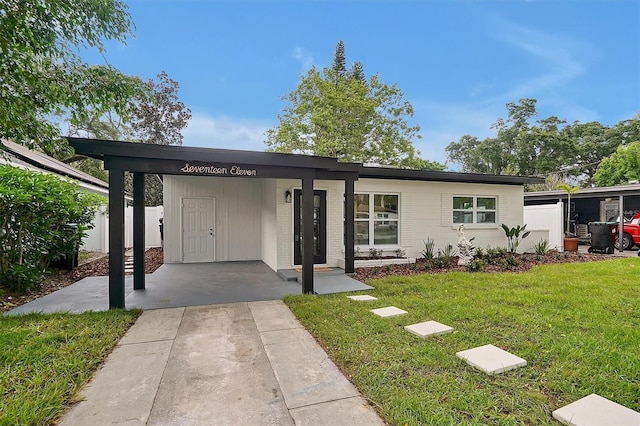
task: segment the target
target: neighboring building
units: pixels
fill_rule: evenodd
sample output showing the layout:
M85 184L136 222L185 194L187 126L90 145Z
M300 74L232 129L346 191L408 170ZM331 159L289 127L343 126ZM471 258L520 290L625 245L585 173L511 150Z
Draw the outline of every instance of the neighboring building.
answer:
M8 155L3 156L2 148L0 148L0 164L7 164L38 172L52 173L71 180L79 184L80 188L87 191L96 193L107 197L109 187L107 183L75 168L65 163L48 156L45 154L28 148L10 141L3 140L2 143L5 148L4 152Z
M4 140L2 142L5 147L4 151L0 153L0 164L6 164L41 173L51 173L78 184L81 190L105 196L105 202L109 194L109 184L71 166L37 151L31 150L24 146ZM92 229L88 230L81 247L84 251L109 252L108 237L108 209L106 204L100 207L92 223ZM129 207L125 216L126 229L125 246L130 248L133 243L133 233L132 229L133 209ZM147 242L153 246L160 246L160 237L157 222L147 230ZM149 216L155 218L161 208L150 208ZM127 201L132 201L132 197L126 194Z
M630 220L640 209L640 184L633 184L605 187L598 187L582 188L578 193L571 196L571 206L569 206L572 220L577 224L587 224L591 222L602 222L617 221L621 203L624 217ZM524 206L529 206L549 204L554 204L560 201L566 204L567 192L560 190L553 190L549 191L529 192L524 194ZM563 214L566 219L566 206Z

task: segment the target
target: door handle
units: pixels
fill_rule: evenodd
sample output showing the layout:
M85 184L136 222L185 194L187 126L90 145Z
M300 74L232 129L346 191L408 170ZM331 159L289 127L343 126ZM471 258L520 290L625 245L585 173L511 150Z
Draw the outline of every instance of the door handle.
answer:
M210 235L213 236L214 234L213 229L210 229Z

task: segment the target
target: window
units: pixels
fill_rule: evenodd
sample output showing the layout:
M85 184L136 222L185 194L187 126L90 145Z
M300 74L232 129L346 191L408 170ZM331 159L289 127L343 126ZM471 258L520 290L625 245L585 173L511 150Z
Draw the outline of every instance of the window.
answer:
M453 224L495 224L497 219L497 201L496 197L475 196L453 196Z
M399 219L398 212L398 195L382 194L355 194L354 203L354 217L355 221L354 238L354 245L361 245L372 246L381 245L398 245L398 223Z

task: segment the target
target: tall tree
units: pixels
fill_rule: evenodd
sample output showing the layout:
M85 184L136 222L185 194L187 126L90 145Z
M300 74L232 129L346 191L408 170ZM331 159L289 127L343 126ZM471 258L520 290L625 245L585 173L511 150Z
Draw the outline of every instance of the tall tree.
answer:
M496 136L481 141L476 137L468 135L463 136L458 142L452 142L445 148L449 160L462 166L463 171L467 172L501 174L515 174L520 173L518 161L519 155L518 151L524 147L528 147L530 142L530 126L529 122L537 113L535 108L536 99L520 99L518 103L506 103L508 115L506 120L499 118L491 127L496 130ZM522 164L527 164L523 160Z
M132 24L125 4L119 0L3 0L0 9L0 105L0 136L31 147L38 145L48 152L53 151L56 144L62 141L58 128L47 120L48 116L67 110L73 122L85 119L96 111L114 110L121 115L125 115L130 98L144 93L144 86L138 78L127 76L110 66L91 66L80 60L79 49L95 49L104 53L104 41L113 40L123 43L132 32Z
M627 184L631 181L640 181L640 139L627 145L619 146L616 151L610 156L602 160L593 178L594 181L597 186L612 186L616 185Z
M289 103L279 115L279 125L267 131L266 145L269 151L300 153L336 157L343 161L384 164L405 167L418 167L429 163L420 162L412 140L420 138L420 125L408 121L413 118L414 109L397 86L382 83L376 74L367 80L361 63L356 63L350 70L346 69L343 42L338 42L332 67L318 71L314 66L302 78L297 88L284 98Z
M85 121L74 125L70 127L70 134L85 137L114 140L127 140L137 142L161 145L181 145L183 140L182 132L187 125L191 117L191 112L178 97L179 83L171 79L166 72L162 71L157 77L157 82L150 79L145 83L148 96L134 98L129 105L130 121L126 123L112 113L101 114L97 111ZM148 206L162 205L162 183L159 177L155 175L147 175L146 179L145 202ZM75 165L82 170L101 179L105 179L106 175L96 160L73 156L65 161ZM125 184L128 191L132 191L132 180L128 175Z

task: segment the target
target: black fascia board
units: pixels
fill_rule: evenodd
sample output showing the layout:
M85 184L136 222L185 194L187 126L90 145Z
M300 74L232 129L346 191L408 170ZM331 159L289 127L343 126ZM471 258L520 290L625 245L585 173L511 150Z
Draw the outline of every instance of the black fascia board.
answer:
M237 163L269 166L309 168L324 170L349 171L359 171L363 165L356 163L343 163L334 158L285 153L234 150L226 149L160 145L83 138L67 137L68 142L75 150L77 154L84 155L94 158L102 159L107 156L137 158L142 162L146 159L175 160L189 162Z
M254 178L283 178L296 179L305 177L314 178L317 172L314 168L290 167L235 163L231 164L225 163L219 163L187 162L179 160L155 159L147 159L143 162L140 158L105 156L104 161L104 167L108 170L124 170L148 174L219 177ZM346 172L333 172L341 176ZM342 177L334 177L338 179Z
M545 182L544 178L529 176L496 175L469 173L464 173L445 171L402 169L378 167L364 167L360 173L360 178L394 179L403 180L433 181L448 182L477 183L517 185L532 184L540 184Z

